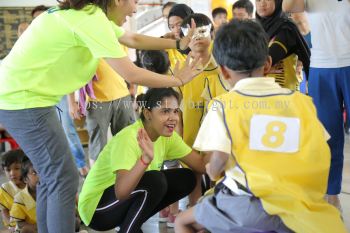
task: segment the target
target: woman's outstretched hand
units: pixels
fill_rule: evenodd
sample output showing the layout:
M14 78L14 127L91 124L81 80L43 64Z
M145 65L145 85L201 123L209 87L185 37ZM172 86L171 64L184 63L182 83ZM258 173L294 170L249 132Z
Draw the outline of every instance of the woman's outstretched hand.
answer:
M140 128L142 129L139 129L137 137L138 143L142 151L142 160L146 163L151 163L154 157L154 148L153 143L149 137L145 129L144 128Z
M198 67L203 67L201 64L202 64L202 59L196 58L194 58L191 62L191 53L187 56L185 64L180 68L180 66L179 62L177 62L174 68L173 72L173 76L181 82L181 86L189 82L195 77L203 71L203 68L202 69L198 69Z

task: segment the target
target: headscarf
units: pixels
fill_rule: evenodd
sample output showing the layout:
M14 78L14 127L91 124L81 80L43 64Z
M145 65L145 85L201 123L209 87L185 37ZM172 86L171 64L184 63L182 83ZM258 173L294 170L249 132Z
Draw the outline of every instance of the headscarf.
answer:
M311 53L307 43L297 27L288 17L282 10L282 4L283 0L275 0L275 9L274 13L270 16L266 17L261 17L256 12L256 18L262 25L265 31L268 35L270 40L277 35L280 30L284 29L289 30L296 35L296 49L295 53L298 57L298 58L303 64L307 79L308 77L310 65L310 59Z

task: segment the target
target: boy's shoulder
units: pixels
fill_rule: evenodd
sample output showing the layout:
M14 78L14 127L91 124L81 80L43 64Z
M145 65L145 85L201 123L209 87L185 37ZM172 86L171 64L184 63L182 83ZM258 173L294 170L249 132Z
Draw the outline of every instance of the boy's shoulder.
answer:
M4 192L11 196L12 197L13 197L20 191L22 190L18 188L13 182L9 181L8 182L1 184L1 188L0 193L2 194Z
M35 207L35 201L30 194L27 188L27 187L17 193L14 197L14 203L16 203L25 206L30 209L31 208Z

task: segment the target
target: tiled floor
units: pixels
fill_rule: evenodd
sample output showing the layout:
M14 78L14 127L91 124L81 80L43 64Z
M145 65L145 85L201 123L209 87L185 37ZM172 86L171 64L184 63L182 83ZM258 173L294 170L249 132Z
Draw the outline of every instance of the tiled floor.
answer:
M347 142L345 148L345 154L343 182L343 190L341 196L341 201L343 209L343 217L347 226L348 231L350 232L350 139L348 136L346 139ZM172 233L174 232L172 228L167 228L165 223L159 224L155 216L148 221L144 224L142 228L144 233ZM0 183L2 183L5 179L4 175L1 170L0 175ZM112 230L104 233L116 233ZM96 233L96 231L88 230L91 233ZM1 225L0 227L0 233L1 233ZM181 207L182 202L179 206Z

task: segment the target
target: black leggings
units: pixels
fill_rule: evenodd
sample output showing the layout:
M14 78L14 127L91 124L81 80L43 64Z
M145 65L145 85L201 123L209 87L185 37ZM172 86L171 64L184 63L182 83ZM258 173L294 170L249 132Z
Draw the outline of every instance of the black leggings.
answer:
M114 189L114 185L106 189L96 209L89 226L91 228L98 231L104 231L112 229L118 226L120 227L119 233L125 233L140 232L141 225L155 214L164 208L186 196L193 191L196 184L196 180L193 172L189 169L180 168L161 171L149 171L145 172L139 183L128 199L123 201L117 200Z

